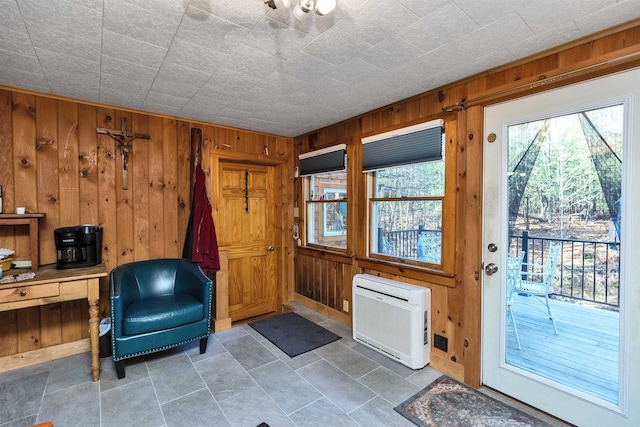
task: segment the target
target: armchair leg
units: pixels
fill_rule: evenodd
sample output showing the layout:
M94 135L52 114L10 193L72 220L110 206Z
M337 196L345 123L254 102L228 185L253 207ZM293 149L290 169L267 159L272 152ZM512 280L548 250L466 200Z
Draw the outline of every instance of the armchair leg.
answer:
M114 362L116 370L117 378L120 379L125 378L125 362L124 360L120 360Z
M206 337L200 339L200 354L204 354L206 351L207 344L208 340L208 337Z

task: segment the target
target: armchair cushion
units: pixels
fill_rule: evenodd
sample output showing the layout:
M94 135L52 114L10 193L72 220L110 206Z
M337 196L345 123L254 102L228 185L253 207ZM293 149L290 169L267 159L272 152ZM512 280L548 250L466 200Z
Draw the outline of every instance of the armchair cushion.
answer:
M204 304L188 294L179 294L177 295L170 295L160 296L134 302L125 310L123 321L123 331L124 335L136 335L173 328L197 321L203 319L204 311Z

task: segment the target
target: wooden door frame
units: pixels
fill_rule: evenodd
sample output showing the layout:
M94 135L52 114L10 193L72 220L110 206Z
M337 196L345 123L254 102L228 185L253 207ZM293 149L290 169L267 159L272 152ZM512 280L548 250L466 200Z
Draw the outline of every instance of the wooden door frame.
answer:
M286 257L284 253L286 234L290 220L288 213L289 209L283 208L283 191L277 191L279 187L284 189L286 183L284 179L287 159L269 159L259 156L238 155L230 152L212 154L210 158L210 170L207 182L214 221L218 219L221 197L217 180L213 182L213 177L219 177L221 162L243 163L252 165L273 167L275 188L273 190L274 203L276 211L275 218L281 218L280 222L276 223L276 228L274 232L276 296L276 311L280 312L288 294L287 290L289 286L283 279L289 276L285 273ZM219 246L220 270L216 273L215 288L215 306L212 311L213 329L215 333L232 328L232 322L229 312L229 285L228 262L228 247Z

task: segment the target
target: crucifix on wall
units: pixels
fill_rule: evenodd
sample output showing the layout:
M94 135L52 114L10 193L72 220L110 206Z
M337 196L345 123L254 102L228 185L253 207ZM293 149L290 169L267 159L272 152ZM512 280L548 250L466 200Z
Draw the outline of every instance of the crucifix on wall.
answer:
M122 117L122 130L118 131L102 128L97 128L97 133L108 135L118 142L117 148L119 148L121 152L122 162L122 186L124 190L128 189L128 178L129 158L132 146L132 141L135 139L150 139L150 135L131 132L126 129L127 124L126 122L126 118Z

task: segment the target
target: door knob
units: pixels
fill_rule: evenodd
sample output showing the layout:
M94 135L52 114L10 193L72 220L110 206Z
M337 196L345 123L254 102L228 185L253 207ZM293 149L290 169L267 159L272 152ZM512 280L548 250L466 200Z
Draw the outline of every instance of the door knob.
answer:
M497 272L498 271L498 267L497 265L493 263L489 263L485 268L486 273L489 275L491 275Z
M268 251L274 251L275 247L274 249L274 246L269 246L268 249Z
M494 243L490 243L488 246L489 253L490 252L496 252L498 248L496 244Z

